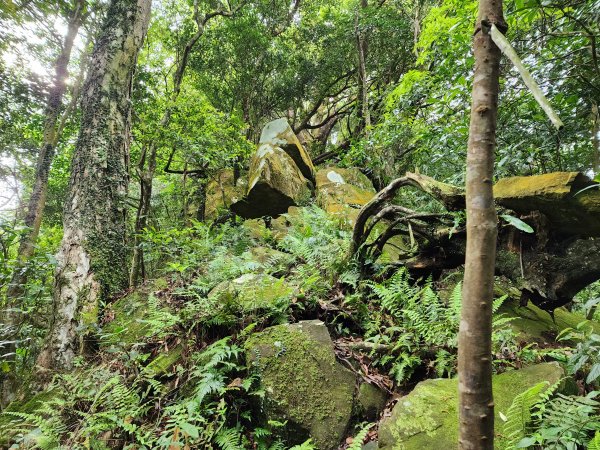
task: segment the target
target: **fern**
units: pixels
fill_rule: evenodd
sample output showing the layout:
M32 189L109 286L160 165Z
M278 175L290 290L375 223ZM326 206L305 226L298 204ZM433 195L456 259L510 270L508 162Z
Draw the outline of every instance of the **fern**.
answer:
M539 383L525 391L517 395L514 399L506 414L507 420L504 425L504 431L508 444L507 449L512 449L517 448L516 445L527 435L527 428L530 423L532 416L532 408L539 402L541 393L550 385L547 381Z
M596 431L594 438L592 438L589 442L587 446L589 450L600 450L600 431Z
M565 448L583 446L588 440L590 434L600 429L600 417L598 413L600 403L594 399L599 392L593 392L585 396L566 396L560 393L548 403L539 425L539 432L543 438L544 447Z
M301 444L293 446L288 450L316 450L316 448L311 439L308 439L308 440Z
M375 424L369 424L361 429L357 435L353 438L352 443L348 446L346 450L361 450L363 446L364 441L366 438L370 430Z
M214 438L214 442L223 450L243 450L244 447L241 444L241 436L239 430L232 428L227 428L219 431Z

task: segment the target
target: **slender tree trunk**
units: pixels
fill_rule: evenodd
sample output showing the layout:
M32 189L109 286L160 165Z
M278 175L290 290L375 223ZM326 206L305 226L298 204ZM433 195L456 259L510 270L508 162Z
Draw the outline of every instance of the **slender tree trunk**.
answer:
M88 331L96 325L100 299L127 285L126 212L125 198L128 186L128 162L129 156L132 77L138 53L147 29L150 16L151 0L112 0L92 55L90 67L82 95L82 121L72 163L69 193L64 212L64 234L57 257L58 261L54 292L54 307L51 328L43 350L38 359L40 368L71 369L75 356L83 352Z
M49 173L56 147L66 120L72 109L71 105L61 114L62 103L66 87L66 80L68 76L68 67L75 39L83 20L85 0L77 0L69 16L67 31L59 54L54 64L55 76L47 99L42 145L39 152L33 188L23 220L26 229L22 235L12 276L6 292L7 302L2 322L4 332L0 336L0 340L7 342L2 349L2 360L9 363L14 363L18 344L19 329L23 322L19 306L19 300L24 294L28 277L27 264L33 255L40 228L47 195ZM11 371L0 375L0 408L13 400L19 380L13 365ZM78 97L77 82L73 89L73 101Z
M600 174L600 113L597 101L592 101L592 133L593 153L593 157L592 168L596 176Z
M491 39L490 30L492 22L502 31L506 31L501 0L480 0L474 43L475 66L473 87L466 175L467 231L467 241L461 319L460 323L458 372L459 376L459 413L460 419L459 448L463 450L492 450L494 446L494 409L492 387L491 332L494 273L497 231L497 219L492 189L495 148L499 79L500 51Z
M367 50L366 32L360 29L359 18L359 12L357 11L355 18L355 31L357 42L358 64L358 85L359 89L358 98L358 112L359 118L367 131L370 129L371 123L368 96L368 84L366 68ZM368 6L368 0L361 0L361 9L365 10Z
M48 184L48 176L62 128L59 121L64 94L66 90L66 80L68 76L68 65L71 58L72 48L82 22L84 0L78 0L69 18L67 32L60 53L55 62L55 75L53 84L50 90L46 107L42 146L39 151L34 183L24 220L26 230L20 241L16 264L11 281L7 290L7 298L15 299L23 295L23 288L27 280L26 263L34 253L35 245L39 232L46 200Z

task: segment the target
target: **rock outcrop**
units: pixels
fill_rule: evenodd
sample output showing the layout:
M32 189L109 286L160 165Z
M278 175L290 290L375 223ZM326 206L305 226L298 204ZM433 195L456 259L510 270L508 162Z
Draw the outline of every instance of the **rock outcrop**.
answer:
M294 288L285 281L264 273L247 273L233 280L220 283L208 293L208 299L214 302L215 308L223 313L230 313L234 321L252 314L257 314L262 311L279 310L287 306L294 292Z
M277 216L286 212L289 207L307 202L312 194L310 181L306 179L292 158L281 148L268 143L260 145L252 159L248 175L249 184L246 196L231 206L232 211L244 218L257 218L265 216Z
M317 204L326 211L331 214L342 216L347 218L352 224L361 207L367 203L375 196L376 192L370 180L356 168L347 168L328 167L319 170L316 175L316 182Z
M315 170L311 158L302 145L284 117L267 123L262 131L259 143L259 145L267 144L273 147L278 147L282 149L291 157L306 179L314 183L315 175Z
M600 237L600 189L596 187L589 188L596 184L583 174L576 172L556 172L541 175L504 178L498 181L494 187L494 195L498 204L521 214L529 215L534 211L538 211L544 215L553 232L571 236L576 234L588 237Z
M458 386L457 379L430 379L419 383L413 391L400 399L392 411L391 416L381 422L379 430L379 448L386 450L401 448L405 450L440 449L456 448L458 437ZM501 432L504 423L499 413L505 414L516 396L542 381L546 381L551 385L559 381L564 375L564 371L558 363L554 362L530 366L524 369L509 371L493 377L493 385L495 408L495 427L496 431L495 448L500 450L507 447Z
M336 450L344 436L352 415L356 380L353 374L336 361L332 341L323 322L315 320L271 327L250 337L246 344L246 352L253 371L260 376L261 384L265 392L264 404L262 408L267 420L287 421L283 431L284 438L291 444L301 443L310 438L320 450Z

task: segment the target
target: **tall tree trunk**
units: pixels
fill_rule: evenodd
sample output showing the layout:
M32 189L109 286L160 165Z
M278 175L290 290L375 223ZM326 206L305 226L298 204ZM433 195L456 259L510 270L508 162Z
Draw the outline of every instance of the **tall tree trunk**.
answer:
M17 262L7 292L7 298L16 299L22 295L24 286L27 280L26 264L33 254L42 219L47 193L49 172L54 156L56 145L60 137L61 128L59 119L68 75L68 65L70 60L74 42L82 22L85 4L84 0L77 0L69 17L67 30L60 53L54 64L55 76L48 97L45 114L45 119L43 135L43 142L38 155L34 183L24 220L26 230L21 239L17 256Z
M139 49L146 33L150 16L151 0L112 0L92 55L90 67L82 95L82 121L72 163L69 193L64 212L64 235L58 252L52 324L45 346L38 359L40 368L71 369L75 356L84 352L87 332L96 324L100 299L127 285L126 208L125 200L128 186L128 162L129 156L132 77Z
M459 379L459 413L460 419L459 448L465 450L492 450L494 434L494 408L492 390L492 364L491 357L492 307L497 228L497 219L492 189L499 85L499 69L501 52L491 39L490 30L492 24L502 31L506 30L502 9L502 0L480 0L474 40L475 65L469 135L466 177L467 238L461 319L460 323L458 367Z
M600 113L597 101L592 101L592 132L593 154L592 168L594 172L595 176L600 175Z
M368 84L366 68L367 50L366 30L361 30L359 22L359 17L360 13L357 11L355 18L355 31L357 42L358 64L358 100L357 104L358 108L358 116L362 126L368 131L371 125L370 113L368 99ZM365 10L368 6L368 0L361 0L361 9Z
M40 228L47 195L49 173L56 147L66 120L72 109L71 105L61 114L62 105L68 74L68 67L75 39L84 18L85 0L76 0L68 18L67 31L59 54L54 64L55 75L47 100L42 145L39 151L33 188L23 220L26 229L22 235L12 276L6 292L7 302L3 320L3 332L0 339L5 342L0 356L2 360L12 364L15 360L18 343L19 329L23 322L19 306L19 299L23 296L28 277L27 264L33 255ZM14 365L9 372L0 375L0 408L13 400L19 380ZM72 101L78 97L77 81L73 88Z

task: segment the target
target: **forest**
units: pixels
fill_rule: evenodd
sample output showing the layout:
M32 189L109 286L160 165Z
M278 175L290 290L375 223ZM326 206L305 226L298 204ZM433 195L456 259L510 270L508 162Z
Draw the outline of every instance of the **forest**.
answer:
M600 450L600 0L0 0L0 449L441 450Z

